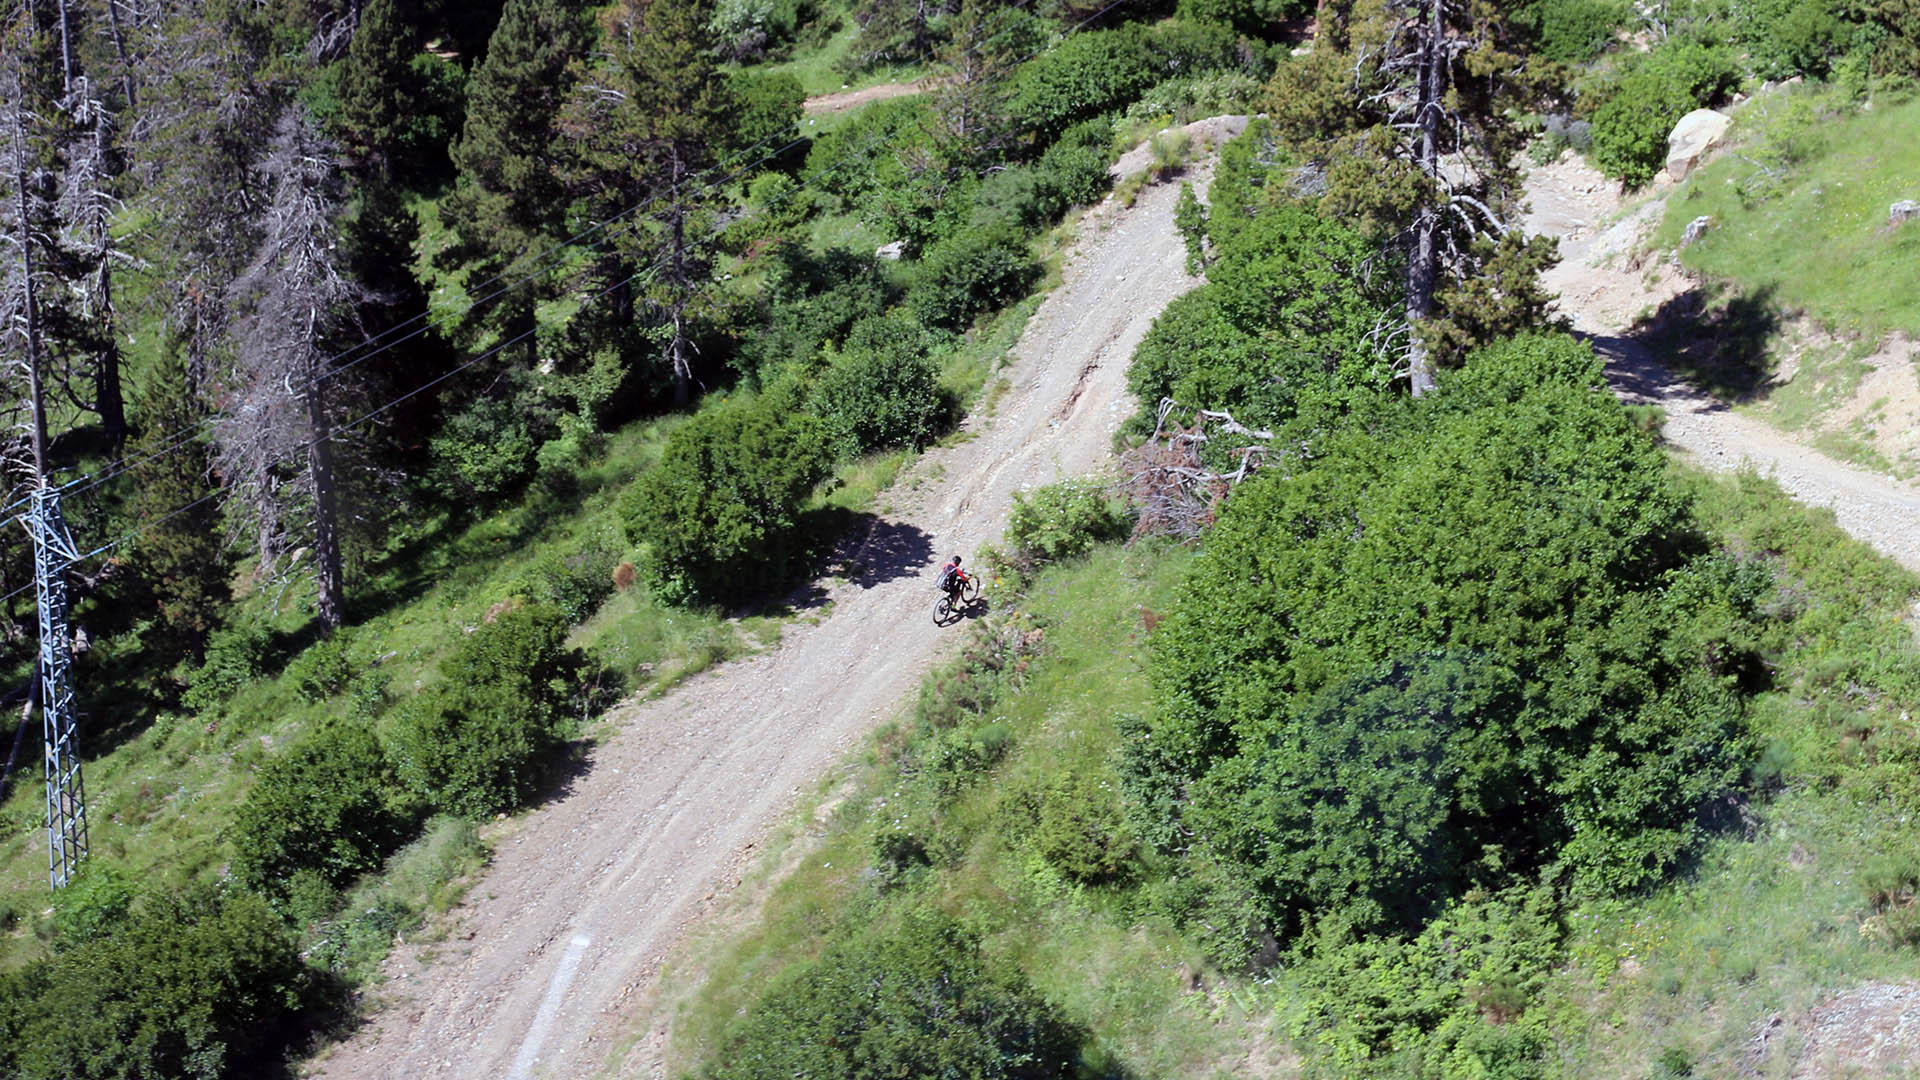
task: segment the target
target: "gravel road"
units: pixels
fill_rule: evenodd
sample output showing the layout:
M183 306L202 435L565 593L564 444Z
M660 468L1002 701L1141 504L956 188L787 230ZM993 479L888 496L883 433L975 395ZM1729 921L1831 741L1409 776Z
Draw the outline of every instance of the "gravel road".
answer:
M1562 238L1562 262L1545 276L1546 287L1561 295L1560 308L1606 361L1609 378L1624 401L1662 405L1667 413L1663 434L1670 444L1707 468L1718 470L1752 469L1770 476L1795 498L1811 505L1832 508L1842 529L1909 568L1920 572L1920 488L1837 461L1757 419L1738 413L1674 375L1629 329L1635 317L1691 287L1691 283L1670 268L1653 275L1629 264L1629 257L1659 220L1663 205L1657 198L1623 209L1616 186L1573 157L1531 172L1526 190L1532 209L1526 224L1530 232Z
M1114 432L1130 411L1124 370L1137 343L1166 303L1198 283L1184 272L1184 248L1171 223L1178 184L1148 188L1130 210L1109 206L1090 211L1062 281L1031 319L1003 374L1011 382L990 416L968 419L962 439L924 455L890 495L894 507L861 541L858 579L821 584L809 600L825 617L789 627L777 649L708 672L655 701L622 705L610 717L612 731L562 793L501 828L492 864L453 918L452 939L437 945L402 945L387 961L381 1001L366 1024L308 1068L309 1075L340 1080L441 1077L525 1079L590 1075L609 1070L668 952L695 919L738 882L762 839L806 789L877 726L898 713L931 663L959 639L961 630L932 625L932 571L945 556L999 539L1013 492L1104 467ZM660 1068L656 1049L642 1045L617 1065L620 1075L650 1075Z

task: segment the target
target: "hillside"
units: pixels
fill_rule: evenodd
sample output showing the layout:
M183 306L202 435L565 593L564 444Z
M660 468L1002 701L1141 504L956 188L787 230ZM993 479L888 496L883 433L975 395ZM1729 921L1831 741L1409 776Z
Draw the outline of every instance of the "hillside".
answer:
M0 812L0 1079L639 1075L709 1080L946 1075L1014 1078L1821 1075L1920 1068L1906 1018L1920 983L1919 729L1920 500L1905 482L1904 232L1862 217L1910 155L1858 153L1910 127L1920 27L1896 4L1532 1L1519 5L773 0L156 3L39 3L0 14L0 337L14 419L4 516L60 490L76 540L71 634L36 635L29 546L0 544L0 668L26 697ZM38 649L73 656L74 709L44 689L86 767L90 852L49 859L32 724ZM1702 105L1734 110L1734 141L1677 187L1660 178L1668 129ZM957 553L987 595L933 608L931 567ZM1816 237L1819 250L1768 261L1784 237Z
M608 733L566 792L499 835L495 860L448 926L449 942L403 947L388 960L385 1001L364 1029L322 1060L316 1075L371 1078L439 1068L470 1075L576 1075L626 1048L632 1010L659 992L660 965L693 923L737 886L791 806L901 707L919 678L965 631L932 625L929 573L951 551L972 555L1003 529L1013 493L1102 469L1115 432L1129 411L1124 389L1126 360L1160 309L1195 282L1178 272L1180 240L1171 223L1174 187L1150 188L1132 208L1103 207L1084 218L1060 282L1037 308L994 377L1007 383L990 414L969 420L955 444L928 452L885 495L887 510L840 551L838 575L794 601L807 618L783 631L779 646L763 656L732 662L652 702L630 702L607 714ZM621 1069L644 1076L658 1059L644 1042ZM990 587L979 615L1006 602Z

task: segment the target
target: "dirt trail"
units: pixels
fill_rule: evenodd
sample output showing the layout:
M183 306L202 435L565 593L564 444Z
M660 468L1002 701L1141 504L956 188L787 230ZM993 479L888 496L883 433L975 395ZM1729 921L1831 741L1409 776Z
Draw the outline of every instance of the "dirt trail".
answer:
M933 627L931 569L952 552L972 553L999 536L1014 491L1103 467L1114 431L1131 409L1123 377L1133 349L1166 303L1193 286L1171 218L1178 185L1146 189L1132 209L1101 208L1089 213L1063 280L1029 322L1004 374L1011 383L992 416L967 421L969 440L925 454L893 492L894 512L878 522L859 545L860 577L824 586L810 600L829 613L815 625L793 625L775 650L704 674L656 701L621 706L609 717L613 731L563 792L505 828L491 866L455 916L449 943L398 947L385 966L384 1001L369 1023L309 1069L334 1080L442 1076L524 1079L591 1075L606 1068L670 950L692 921L739 881L757 840L783 817L795 796L902 706L929 665L961 632ZM658 1047L642 1046L619 1065L622 1076L659 1071Z
M899 97L921 92L925 87L923 80L913 82L880 84L855 90L848 90L809 97L803 103L803 114L812 115L843 111L875 101Z
M1532 210L1526 223L1529 232L1561 237L1562 263L1546 276L1545 285L1561 295L1560 307L1606 361L1609 378L1624 400L1662 405L1666 411L1664 438L1705 467L1723 471L1749 467L1771 476L1799 501L1833 509L1840 525L1852 535L1913 570L1920 571L1920 488L1836 461L1759 420L1738 413L1674 375L1630 329L1636 317L1691 287L1691 283L1670 266L1651 276L1629 263L1647 231L1658 224L1664 204L1657 198L1624 209L1614 184L1572 157L1533 171L1526 187Z

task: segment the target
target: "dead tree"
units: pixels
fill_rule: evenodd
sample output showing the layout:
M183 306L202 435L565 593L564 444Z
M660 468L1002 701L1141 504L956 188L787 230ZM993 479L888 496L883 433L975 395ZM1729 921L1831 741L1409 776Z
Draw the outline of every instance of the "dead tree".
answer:
M1158 404L1156 427L1149 440L1122 456L1123 490L1139 511L1134 536L1170 535L1185 539L1195 538L1216 519L1221 504L1232 490L1265 463L1273 448L1274 432L1245 427L1225 411L1193 410L1190 424L1173 423L1176 414L1189 415L1185 409L1168 397ZM1232 468L1223 470L1209 464L1207 459L1232 462Z
M120 203L112 192L117 171L112 137L114 118L106 102L94 95L90 78L81 74L72 80L64 106L72 134L57 209L62 228L62 243L78 304L78 341L84 354L83 375L92 391L90 399L80 399L69 382L68 391L76 406L97 414L110 445L118 446L127 434L114 294L115 264L125 258L113 237L112 224Z
M216 470L234 492L229 507L253 529L261 577L292 570L309 543L320 620L328 630L340 626L345 616L341 529L343 513L336 449L336 426L351 394L345 379L327 368L330 347L353 322L362 291L340 271L335 255L341 167L335 151L296 104L285 111L260 170L272 188L256 257L231 287L231 302L240 315L233 333L234 360L226 381L227 401L216 423Z

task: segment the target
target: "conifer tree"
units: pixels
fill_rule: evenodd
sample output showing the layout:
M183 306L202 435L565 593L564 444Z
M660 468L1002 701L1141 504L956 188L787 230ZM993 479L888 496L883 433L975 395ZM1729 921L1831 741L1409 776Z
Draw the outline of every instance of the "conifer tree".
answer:
M663 328L676 405L689 401L693 379L691 318L708 262L703 238L719 197L711 173L732 137L732 94L715 61L709 24L711 8L702 0L629 0L611 16L605 30L612 60L585 75L560 125L575 147L574 175L596 216L607 216L644 204L640 219L613 232L621 268L638 268L647 283L644 299Z
M566 207L551 126L566 94L565 76L569 61L585 52L588 28L577 0L508 0L482 62L470 81L464 130L452 151L460 182L442 210L460 240L444 257L473 267L482 277L508 271L559 225ZM532 331L535 298L530 289L522 288L506 293L495 309L483 315L511 336Z
M1397 251L1404 264L1404 371L1416 396L1434 388L1434 370L1488 337L1544 321L1548 301L1535 279L1555 259L1552 241L1530 241L1517 229L1522 185L1514 158L1525 138L1512 118L1536 90L1537 75L1517 51L1500 7L1491 0L1331 0L1322 6L1314 53L1298 62L1282 65L1269 88L1268 107L1282 136L1312 156L1327 181L1322 209L1362 226Z
M212 498L212 449L198 436L181 441L180 431L192 429L204 419L203 409L193 393L180 341L168 341L159 366L151 373L138 413L143 433L135 448L134 523L140 529L130 557L140 582L152 603L156 619L149 643L176 657L197 661L230 593L228 584L231 567L219 531L220 504Z
M340 101L340 122L349 154L371 161L383 171L412 159L417 150L409 141L427 106L425 85L412 65L421 48L422 11L419 4L408 0L367 0L340 72L337 91Z

